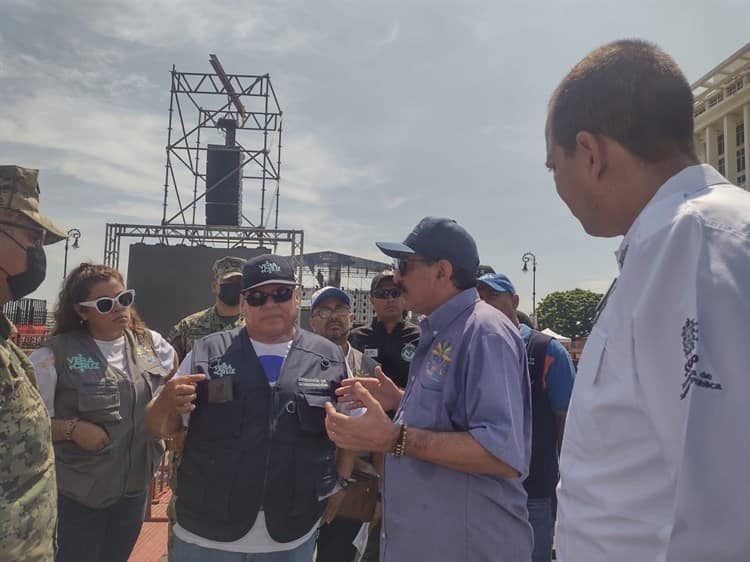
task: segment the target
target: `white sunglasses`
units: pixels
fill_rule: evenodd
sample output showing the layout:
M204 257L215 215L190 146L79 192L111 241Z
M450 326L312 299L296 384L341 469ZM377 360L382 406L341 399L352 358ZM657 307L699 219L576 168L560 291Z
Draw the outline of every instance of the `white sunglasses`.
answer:
M135 297L135 290L130 289L122 292L115 297L101 297L92 301L79 302L78 305L94 308L101 314L107 314L113 311L115 306L116 301L121 307L126 308L133 304Z

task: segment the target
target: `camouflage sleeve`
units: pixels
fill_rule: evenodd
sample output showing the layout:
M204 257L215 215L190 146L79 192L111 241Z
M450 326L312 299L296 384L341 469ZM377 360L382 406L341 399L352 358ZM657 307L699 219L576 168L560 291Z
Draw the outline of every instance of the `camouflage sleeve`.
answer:
M185 332L185 328L184 321L181 321L173 327L169 334L167 339L174 349L178 357L180 362L182 361L189 350L189 340Z

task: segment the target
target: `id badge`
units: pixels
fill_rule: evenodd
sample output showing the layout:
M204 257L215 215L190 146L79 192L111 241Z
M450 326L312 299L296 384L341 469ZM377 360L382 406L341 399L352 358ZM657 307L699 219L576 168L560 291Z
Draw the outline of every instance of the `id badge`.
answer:
M221 403L233 400L233 392L232 377L220 377L222 378L213 379L207 382L208 400L209 403Z
M364 355L371 358L376 359L378 358L378 349L376 348L367 348L367 346L364 350Z

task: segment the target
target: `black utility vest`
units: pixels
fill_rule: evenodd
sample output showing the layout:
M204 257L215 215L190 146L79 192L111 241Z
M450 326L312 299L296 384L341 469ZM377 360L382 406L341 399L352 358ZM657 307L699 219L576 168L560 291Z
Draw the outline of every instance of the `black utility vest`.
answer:
M555 415L544 388L544 373L547 348L552 338L536 330L532 330L527 345L527 353L531 383L532 399L532 451L529 475L523 483L529 498L553 497L559 476L557 444L557 423Z
M347 374L342 350L330 341L303 330L297 331L275 387L271 387L243 326L232 330L216 333L196 342L192 351L193 372L207 374L209 380L231 376L233 399L222 402L210 401L207 381L199 382L196 408L191 414L185 445L178 472L179 491L176 507L178 523L185 529L204 538L217 541L234 541L244 536L256 521L259 510L263 509L269 534L276 542L290 542L308 533L323 512L325 502L317 499L333 491L337 478L334 456L335 446L328 438L324 427L325 401L335 402L333 392Z

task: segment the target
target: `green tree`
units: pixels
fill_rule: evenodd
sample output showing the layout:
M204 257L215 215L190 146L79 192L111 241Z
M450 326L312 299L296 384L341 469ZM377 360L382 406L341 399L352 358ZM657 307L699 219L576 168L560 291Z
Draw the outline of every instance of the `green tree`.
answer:
M592 291L580 289L574 289L567 291L560 291L551 293L541 300L536 310L537 320L540 329L548 328L560 334L573 339L588 336L592 328L597 306L603 295Z

